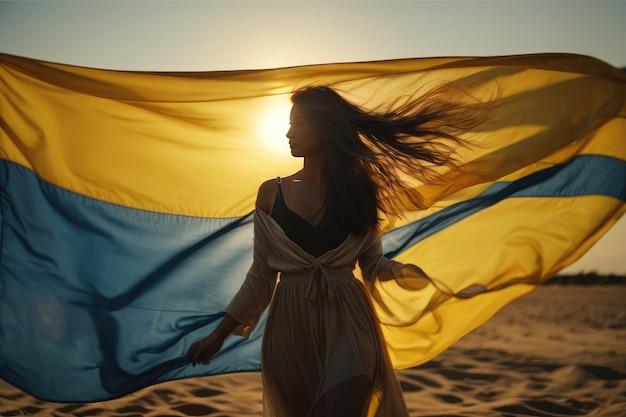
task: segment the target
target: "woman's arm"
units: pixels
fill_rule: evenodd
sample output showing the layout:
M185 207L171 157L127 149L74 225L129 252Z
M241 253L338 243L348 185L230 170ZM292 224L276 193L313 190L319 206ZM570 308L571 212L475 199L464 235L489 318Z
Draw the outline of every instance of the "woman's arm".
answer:
M238 329L242 329L241 333L245 335L250 332L262 312L269 302L275 285L277 273L269 268L260 247L262 239L257 238L257 229L255 226L254 255L253 264L247 274L243 284L233 299L227 307L225 316L212 333L192 345L187 352L194 367L197 363L208 364L211 357L219 351L227 337ZM275 180L268 180L260 186L257 196L256 206L267 213L271 209L272 195L276 189Z
M191 345L186 355L191 358L192 365L194 366L198 363L206 364L210 363L210 358L219 351L228 335L229 335L241 324L228 314L227 313L214 331L206 337Z
M363 276L364 282L370 286L376 281L382 281L397 280L400 286L408 285L408 282L403 282L402 278L407 275L426 279L426 281L422 281L418 288L415 288L415 281L410 289L419 289L428 282L430 282L430 278L418 267L412 264L405 264L386 258L383 254L381 238L377 234L372 233L364 247L363 251L359 255L358 260Z

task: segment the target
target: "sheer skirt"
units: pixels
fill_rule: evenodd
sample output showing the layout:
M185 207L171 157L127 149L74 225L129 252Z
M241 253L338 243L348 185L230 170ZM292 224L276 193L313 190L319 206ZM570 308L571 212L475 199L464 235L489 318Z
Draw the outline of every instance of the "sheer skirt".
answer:
M378 323L363 285L349 271L326 274L321 278L312 277L312 270L305 270L297 273L283 274L274 294L264 335L262 359L262 371L264 383L264 417L313 417L332 413L328 408L337 407L335 413L347 413L339 406L348 406L350 398L355 404L352 408L360 406L370 412L361 414L359 409L355 415L400 417L407 414L400 388L390 363ZM334 399L341 396L344 401L337 403Z

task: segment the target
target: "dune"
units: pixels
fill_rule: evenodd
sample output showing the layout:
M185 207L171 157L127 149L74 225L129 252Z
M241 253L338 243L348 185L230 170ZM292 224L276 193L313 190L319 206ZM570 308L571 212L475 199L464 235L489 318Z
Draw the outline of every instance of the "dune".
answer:
M540 287L532 293L508 305L486 323L465 337L441 355L422 366L397 372L412 417L450 416L464 417L517 416L594 416L623 417L626 413L626 285L567 286L554 285ZM158 384L116 400L92 403L61 404L41 401L0 380L0 416L36 415L47 416L122 416L132 417L202 416L219 417L260 416L262 408L260 373L244 373L191 379Z

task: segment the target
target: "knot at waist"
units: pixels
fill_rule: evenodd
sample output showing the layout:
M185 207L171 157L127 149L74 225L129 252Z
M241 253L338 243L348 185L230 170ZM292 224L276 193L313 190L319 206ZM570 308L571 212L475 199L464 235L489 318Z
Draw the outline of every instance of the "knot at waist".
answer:
M350 280L355 279L351 267L331 268L317 262L313 267L292 272L285 272L281 273L281 282L308 282L306 293L306 297L310 300L314 300L321 296L325 296L331 302L335 303L335 292L330 283L330 281Z

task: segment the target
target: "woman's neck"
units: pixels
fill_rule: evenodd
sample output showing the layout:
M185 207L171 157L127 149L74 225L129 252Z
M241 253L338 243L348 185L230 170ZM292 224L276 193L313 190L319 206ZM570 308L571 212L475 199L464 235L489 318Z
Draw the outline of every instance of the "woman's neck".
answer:
M299 176L301 181L306 182L310 184L314 184L318 185L322 183L326 167L323 158L313 157L305 157L302 169Z

